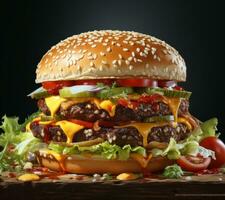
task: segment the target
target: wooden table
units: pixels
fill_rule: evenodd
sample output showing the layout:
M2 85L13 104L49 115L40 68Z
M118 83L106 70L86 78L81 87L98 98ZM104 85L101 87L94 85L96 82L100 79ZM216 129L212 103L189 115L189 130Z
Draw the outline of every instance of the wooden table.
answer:
M154 199L183 199L187 200L189 199L193 200L200 199L225 199L225 175L221 174L213 175L191 176L176 180L170 179L151 179L149 178L130 181L124 181L114 180L93 182L93 179L85 178L82 180L77 180L81 176L69 175L62 175L59 180L55 180L45 178L40 181L28 182L20 182L15 178L1 177L0 186L0 200L5 199L12 200L27 199L31 200L42 199L70 200L71 199L89 199L93 200L98 199L104 199L108 200L113 199Z

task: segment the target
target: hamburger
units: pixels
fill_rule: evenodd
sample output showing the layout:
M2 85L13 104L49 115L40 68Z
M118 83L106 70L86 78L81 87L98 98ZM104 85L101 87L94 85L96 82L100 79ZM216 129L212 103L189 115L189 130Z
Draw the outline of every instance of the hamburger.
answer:
M50 170L84 174L105 173L119 174L125 172L157 172L174 163L183 156L190 159L199 155L203 152L196 137L200 128L200 122L189 113L189 100L191 93L178 85L186 80L186 65L180 54L172 47L163 41L151 36L135 32L106 30L89 32L84 33L67 38L51 48L43 57L38 65L36 72L36 82L42 86L29 95L37 101L37 105L40 111L38 116L26 125L26 130L45 144L44 148L40 148L35 152L40 165L49 168ZM212 151L208 151L208 156L204 156L203 161L212 155Z

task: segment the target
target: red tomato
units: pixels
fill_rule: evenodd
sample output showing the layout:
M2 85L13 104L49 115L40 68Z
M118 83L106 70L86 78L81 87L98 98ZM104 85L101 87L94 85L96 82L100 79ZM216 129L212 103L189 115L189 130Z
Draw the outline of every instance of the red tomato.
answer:
M176 83L178 82L174 81L169 80L171 81L165 80L158 80L158 86L163 88L166 87L166 88L169 87L174 87L178 84Z
M209 168L218 168L224 165L225 163L225 145L221 140L216 137L211 136L211 137L204 138L200 143L200 145L206 148L214 151L215 153L216 160L212 159L211 163L210 164Z
M75 81L76 85L96 85L98 83L102 83L106 85L112 85L115 80L113 79L95 79L91 80L91 79L89 80L77 80Z
M211 159L210 157L204 158L201 156L181 156L177 161L177 162L180 166L183 169L188 171L195 172L202 170L207 169L207 168L209 165L211 161Z
M75 85L75 81L46 81L48 82L43 82L42 84L43 88L44 88L51 94L58 94L58 90L64 87L68 87L74 85Z
M157 101L162 99L162 96L159 94L154 94L150 95L142 95L137 101L140 103L151 103L151 104Z
M157 87L157 85L158 85L156 80L148 79L133 78L129 79L119 79L115 81L119 84L118 85L126 87Z
M176 86L172 88L179 91L181 91L183 90L183 88L179 86Z
M91 122L82 121L82 120L71 119L70 121L69 119L70 122L83 126L87 128L93 128L93 125L95 125Z

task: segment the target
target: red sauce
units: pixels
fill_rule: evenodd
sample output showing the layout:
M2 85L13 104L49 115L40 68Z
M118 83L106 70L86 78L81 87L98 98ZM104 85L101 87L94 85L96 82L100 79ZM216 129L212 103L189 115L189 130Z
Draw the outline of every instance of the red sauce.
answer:
M218 168L214 168L212 169L208 169L202 170L197 172L196 175L200 175L209 174L218 174L220 172Z
M11 178L15 178L16 176L16 174L11 172L7 175Z

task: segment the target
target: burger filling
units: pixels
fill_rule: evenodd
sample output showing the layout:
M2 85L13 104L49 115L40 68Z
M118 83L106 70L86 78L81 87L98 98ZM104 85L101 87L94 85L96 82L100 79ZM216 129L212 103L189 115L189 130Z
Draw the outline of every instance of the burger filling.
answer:
M189 111L189 101L190 93L179 88L168 87L166 88L137 87L105 86L103 84L90 86L86 85L63 87L61 83L57 89L46 90L42 88L30 95L37 100L38 107L41 112L38 117L28 124L26 128L37 138L38 138L48 145L48 153L54 151L53 157L59 160L59 156L54 156L56 152L63 154L83 153L100 154L108 159L116 158L126 154L125 158L128 159L130 153L135 154L139 154L143 157L150 155L155 156L166 156L171 159L177 159L181 153L179 148L191 148L196 150L198 143L188 141L193 131L199 127L197 120L190 115ZM82 147L78 145L82 142ZM87 145L84 149L83 145ZM71 148L74 150L67 150Z

